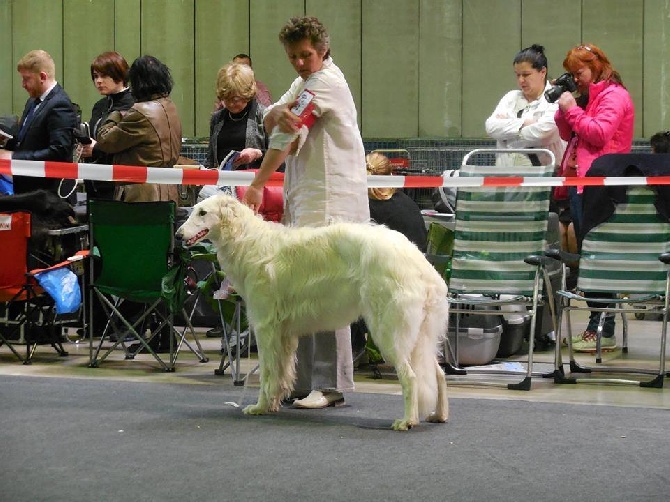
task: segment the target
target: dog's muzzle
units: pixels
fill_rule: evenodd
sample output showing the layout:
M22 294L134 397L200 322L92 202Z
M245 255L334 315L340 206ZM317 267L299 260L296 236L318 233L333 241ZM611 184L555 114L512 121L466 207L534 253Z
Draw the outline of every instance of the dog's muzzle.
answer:
M184 243L187 247L193 245L202 239L209 233L209 229L203 229L196 234L192 237L184 241ZM183 238L183 233L182 236Z

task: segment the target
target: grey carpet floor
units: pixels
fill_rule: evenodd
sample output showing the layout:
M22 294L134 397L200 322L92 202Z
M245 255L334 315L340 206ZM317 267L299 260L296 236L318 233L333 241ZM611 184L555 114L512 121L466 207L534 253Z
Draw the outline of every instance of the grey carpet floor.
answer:
M354 393L347 395L347 406L322 410L283 409L275 416L249 417L225 402L252 401L254 393L228 384L210 385L164 384L106 380L0 376L0 501L290 501L334 501L365 500L392 501L555 501L581 498L591 501L667 501L670 482L670 412L656 409L535 403L523 401L450 399L451 416L448 424L423 424L405 434L387 430L393 420L402 414L401 396Z

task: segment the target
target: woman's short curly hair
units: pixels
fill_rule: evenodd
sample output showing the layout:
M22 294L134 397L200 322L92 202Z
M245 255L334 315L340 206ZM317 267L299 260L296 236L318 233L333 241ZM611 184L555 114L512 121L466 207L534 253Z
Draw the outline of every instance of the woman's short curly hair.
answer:
M279 40L284 45L296 43L306 39L310 40L312 46L320 52L323 51L328 55L330 47L330 37L324 25L315 17L292 17L289 21L281 30L279 34Z
M250 66L240 63L228 63L219 70L217 75L216 90L216 95L219 100L239 96L247 100L253 99L256 95L257 91L254 72Z

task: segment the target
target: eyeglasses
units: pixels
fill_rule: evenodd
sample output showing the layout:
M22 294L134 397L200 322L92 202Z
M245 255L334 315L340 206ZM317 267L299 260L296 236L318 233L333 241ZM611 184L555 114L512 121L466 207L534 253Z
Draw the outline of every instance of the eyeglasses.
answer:
M227 102L233 104L245 103L249 101L248 99L239 96L235 96L229 97L224 96L221 101Z
M593 53L592 49L587 45L581 45L575 48L578 50L587 50L589 52Z

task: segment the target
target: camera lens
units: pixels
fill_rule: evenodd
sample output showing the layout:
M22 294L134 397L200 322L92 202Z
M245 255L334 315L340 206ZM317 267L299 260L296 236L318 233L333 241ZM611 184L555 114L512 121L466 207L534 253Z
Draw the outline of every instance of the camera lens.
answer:
M560 95L564 92L564 88L563 87L559 85L555 85L545 92L545 97L548 103L553 103L559 99Z

